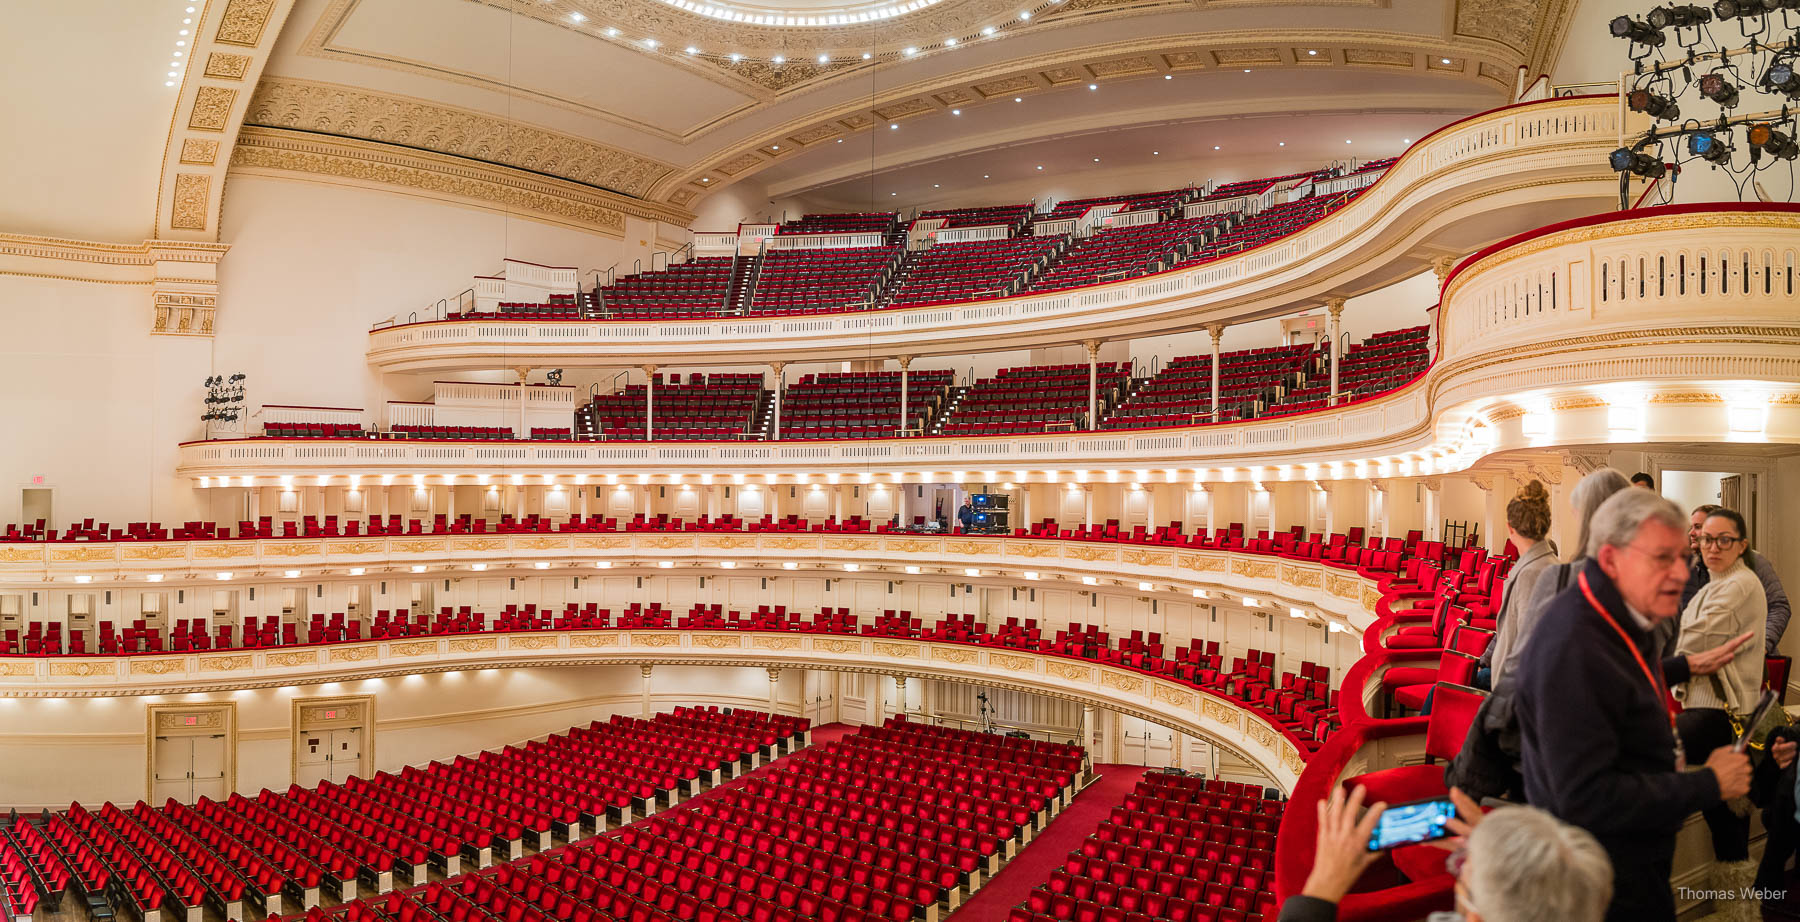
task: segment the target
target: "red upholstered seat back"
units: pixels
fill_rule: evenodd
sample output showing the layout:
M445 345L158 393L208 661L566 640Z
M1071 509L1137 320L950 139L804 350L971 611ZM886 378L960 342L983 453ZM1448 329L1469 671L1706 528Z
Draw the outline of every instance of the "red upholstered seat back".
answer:
M1461 750L1469 729L1482 702L1488 696L1483 692L1466 685L1438 682L1432 701L1432 710L1426 732L1426 755L1447 761L1453 760ZM1446 659L1461 655L1447 652Z

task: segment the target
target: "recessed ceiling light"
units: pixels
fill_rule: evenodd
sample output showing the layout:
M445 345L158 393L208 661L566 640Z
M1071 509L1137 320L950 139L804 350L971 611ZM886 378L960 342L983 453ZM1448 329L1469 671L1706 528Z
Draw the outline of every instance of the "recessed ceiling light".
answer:
M1090 83L1087 88L1092 91L1098 89L1097 84Z
M1413 143L1408 139L1403 139L1403 144L1408 144Z
M818 55L818 63L825 64L829 62L829 56L825 54Z
M1285 142L1278 142L1278 146L1285 147Z
M908 47L903 50L903 54L909 56L915 55L918 50L916 47Z
M1317 51L1308 49L1308 56L1317 56Z
M609 37L617 37L620 31L616 28L608 27L605 34ZM585 18L578 13L576 13L571 16L577 20L575 21L580 21Z
M173 77L177 77L177 71L169 71L166 76Z
M585 21L586 17L582 14L578 12L571 12L570 17L572 21L579 22ZM615 29L608 29L608 35L617 35L617 30Z
M840 139L837 139L836 143L844 143L844 139L842 138L838 138Z
M1100 158L1096 157L1094 159L1093 157L1093 162L1097 162L1096 163L1100 162Z
M1167 75L1168 74L1164 75L1164 80L1171 80L1173 79L1173 75Z
M1446 65L1451 64L1451 59L1447 58L1442 58L1441 63Z
M992 26L988 26L982 30L981 34L985 36L990 36L996 32L996 28Z
M772 145L772 149L775 150L779 150L781 146L777 145Z
M184 47L188 43L184 40L178 40L175 44L179 47Z
M704 177L700 180L704 183L710 182L710 178Z
M944 44L947 46L954 46L957 44L957 40L953 37L945 39Z
M984 174L983 178L986 179L990 178L990 174Z
M1153 151L1153 156L1156 156L1160 154L1160 151Z
M890 130L895 130L899 127L897 123L890 123Z
M1036 165L1036 169L1040 171L1044 169L1042 165L1038 165L1037 167Z
M742 57L741 54L735 53L729 54L729 60L735 63L741 61Z
M695 46L688 46L685 50L686 53L690 55L697 54L698 50Z
M772 63L776 64L780 64L785 63L785 56L777 55L772 59Z
M1015 97L1015 102L1018 103L1022 103L1022 97Z
M659 46L657 40L650 38L645 38L642 43L648 48L653 49Z
M173 56L178 58L183 56L183 52L178 51L173 53Z
M933 188L940 188L940 184L933 183Z
M191 24L191 18L184 18L182 22L184 25Z
M1019 20L1028 20L1032 17L1029 11L1021 11L1019 14Z
M184 30L179 30L178 34L184 36L189 35L189 30L183 29Z
M1216 145L1212 148L1216 151L1220 150L1221 149L1219 145Z
M165 84L166 87L172 87L176 84L172 81L166 81Z
M872 56L866 52L861 55L862 60L870 60Z
M953 115L960 116L961 112L961 109L953 109L952 112Z
M1351 139L1346 139L1344 143L1348 144L1352 143Z
M1246 68L1242 71L1245 73L1251 73L1251 69Z
M897 196L897 192L891 192L890 195L893 196Z

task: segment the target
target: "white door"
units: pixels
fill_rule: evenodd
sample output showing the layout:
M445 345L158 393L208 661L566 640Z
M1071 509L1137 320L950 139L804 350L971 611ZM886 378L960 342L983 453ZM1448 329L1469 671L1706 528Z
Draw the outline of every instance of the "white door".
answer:
M160 803L172 798L183 804L193 804L201 795L220 801L230 794L226 789L227 757L224 735L156 737L153 758L152 798L155 802Z
M302 733L297 761L296 783L304 787L315 786L323 780L341 784L361 768L362 728L352 727L306 731Z
M332 729L327 735L330 745L329 760L330 768L329 777L332 782L341 784L360 770L362 754L362 728L358 727Z

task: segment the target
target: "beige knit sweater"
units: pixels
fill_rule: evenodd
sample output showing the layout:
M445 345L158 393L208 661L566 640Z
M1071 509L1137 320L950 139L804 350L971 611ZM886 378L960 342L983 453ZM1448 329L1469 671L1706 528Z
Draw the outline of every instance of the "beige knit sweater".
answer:
M1682 613L1675 654L1686 655L1709 650L1745 632L1756 632L1760 638L1767 615L1766 597L1758 576L1740 559L1724 572L1713 574L1709 582L1699 590ZM1695 676L1675 689L1674 694L1686 708L1721 708L1744 716L1755 704L1763 675L1764 649L1753 637L1724 668L1709 676Z

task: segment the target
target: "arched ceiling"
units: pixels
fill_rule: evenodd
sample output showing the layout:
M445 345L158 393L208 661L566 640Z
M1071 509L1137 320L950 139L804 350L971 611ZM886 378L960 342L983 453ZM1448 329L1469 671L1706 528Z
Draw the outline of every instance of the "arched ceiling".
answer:
M1358 127L1363 145L1331 156L1385 156L1434 125L1508 101L1520 68L1539 73L1555 55L1575 0L718 0L152 0L125 5L69 0L30 7L37 35L81 34L90 52L77 79L53 82L55 42L26 43L6 62L10 87L41 86L43 93L8 93L16 167L0 200L0 230L106 239L215 239L224 175L241 129L262 148L312 139L400 145L411 155L461 158L572 183L677 222L717 190L739 184L757 196L807 196L848 206L886 192L896 205L983 198L995 170L1026 160L1059 163L1065 178L1098 155L1105 170L1158 170L1170 155L1187 159L1203 179L1217 137L1221 169L1318 163L1318 144L1259 154L1247 146L1315 128ZM182 17L196 30L172 82L163 74Z

